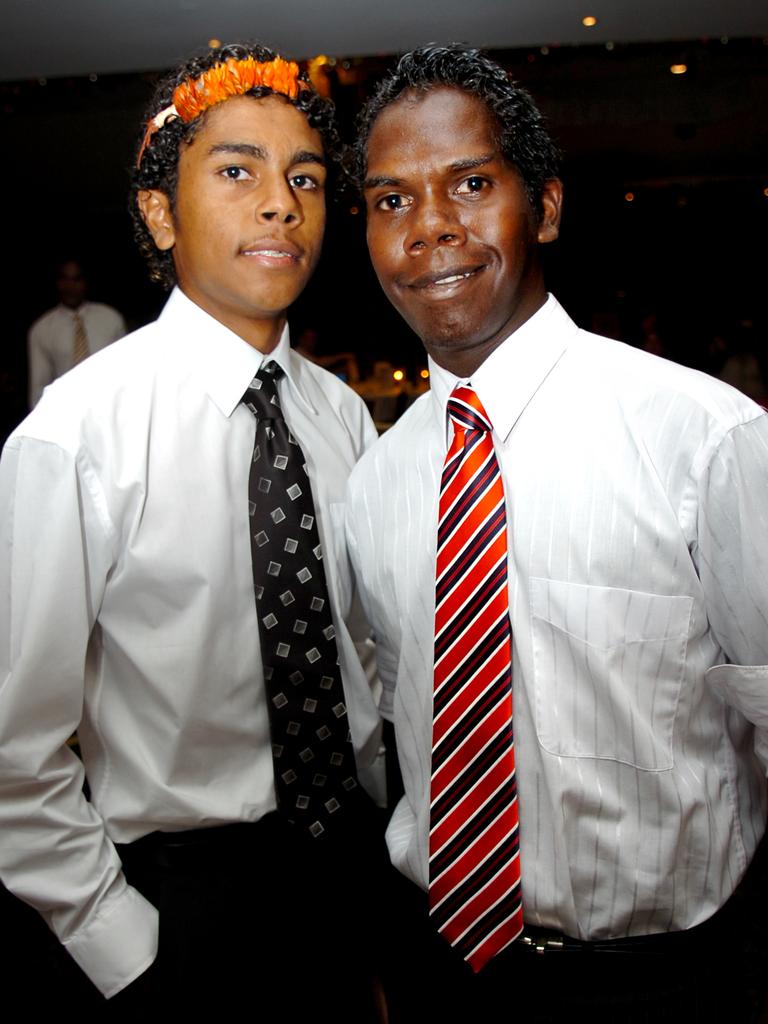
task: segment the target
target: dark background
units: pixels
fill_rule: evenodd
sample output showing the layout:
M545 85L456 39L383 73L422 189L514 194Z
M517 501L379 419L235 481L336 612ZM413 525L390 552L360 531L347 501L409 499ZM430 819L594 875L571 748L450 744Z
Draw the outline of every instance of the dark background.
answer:
M639 345L643 318L655 313L665 353L687 364L717 371L712 339L748 336L760 354L765 348L767 309L765 244L768 210L768 38L699 40L687 43L638 43L540 47L491 51L538 100L564 153L565 212L560 241L545 248L549 285L579 324ZM149 282L134 248L126 207L128 176L140 123L158 74L138 73L27 80L0 84L0 104L4 157L0 164L4 214L6 327L0 358L2 426L7 429L26 412L26 331L31 322L54 303L53 269L58 259L77 254L90 266L91 297L118 307L133 329L155 316L165 296ZM365 373L375 359L386 359L414 374L424 362L420 345L381 296L364 251L364 216L351 196L332 209L322 264L292 319L320 329L320 351L354 350ZM325 69L345 136L352 137L354 112L393 58L377 57L337 61ZM670 65L685 62L687 74L671 75Z

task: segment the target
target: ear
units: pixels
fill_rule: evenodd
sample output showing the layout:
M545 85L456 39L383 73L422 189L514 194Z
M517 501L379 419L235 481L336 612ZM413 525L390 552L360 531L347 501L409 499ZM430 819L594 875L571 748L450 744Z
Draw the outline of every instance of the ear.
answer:
M561 215L563 192L562 182L558 179L549 179L544 184L540 203L541 215L538 227L538 242L542 244L553 241L558 238Z
M172 212L169 198L164 192L157 190L140 190L137 196L137 201L141 215L158 249L164 251L171 249L175 243L175 232Z

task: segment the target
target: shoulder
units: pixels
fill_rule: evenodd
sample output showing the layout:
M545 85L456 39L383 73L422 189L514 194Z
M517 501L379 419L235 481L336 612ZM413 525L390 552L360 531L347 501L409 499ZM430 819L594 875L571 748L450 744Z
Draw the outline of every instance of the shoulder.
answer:
M551 413L556 403L558 421L571 424L565 444L573 446L575 451L590 451L595 458L614 450L622 460L637 459L638 465L647 463L678 503L685 487L695 488L706 477L719 454L737 432L745 433L745 443L759 444L765 421L765 410L741 393L714 377L617 342L579 331L570 343L559 365L554 390L548 390L549 406L540 410Z
M339 405L356 405L362 401L356 393L338 377L322 367L309 360L292 349L290 354L291 366L298 379L310 390L316 393L322 393Z
M29 336L30 340L34 340L40 336L57 323L61 316L61 311L59 307L55 307L45 312L32 323L29 329Z
M97 385L109 397L125 389L126 385L149 380L166 365L166 343L168 335L159 321L154 321L128 334L108 347L95 353L57 381L52 387L80 389Z
M427 392L419 397L393 425L376 442L362 457L353 471L350 481L350 495L363 494L374 480L380 482L392 479L396 472L407 469L429 455L435 444L439 444L439 436L431 392Z
M38 403L29 415L16 429L13 436L52 442L71 450L76 450L94 429L102 433L127 422L132 411L137 412L146 405L156 385L158 375L164 372L163 338L156 322L126 336L96 353L49 385Z
M564 368L592 398L618 403L628 414L666 416L671 422L694 421L706 422L714 429L726 430L762 415L761 408L733 387L703 372L689 368L619 342L579 330L565 354Z
M375 429L365 403L355 391L333 374L292 350L290 355L292 371L299 387L315 408L324 416L331 416L339 420L353 437L361 439L365 447L369 446L375 438Z
M87 313L104 321L119 324L124 323L123 317L117 310L110 306L102 303L92 302L87 302Z

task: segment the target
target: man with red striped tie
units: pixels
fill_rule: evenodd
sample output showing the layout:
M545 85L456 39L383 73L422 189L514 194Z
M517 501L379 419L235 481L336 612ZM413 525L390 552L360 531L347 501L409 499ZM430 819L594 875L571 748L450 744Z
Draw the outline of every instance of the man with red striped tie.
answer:
M388 844L397 875L390 1003L391 1021L611 1021L752 1019L764 970L752 915L760 870L755 854L766 827L768 743L768 418L758 406L716 380L578 329L546 289L538 249L558 236L562 198L557 152L530 97L496 64L470 48L429 46L407 55L382 83L361 116L356 171L366 201L370 255L383 291L426 345L432 387L360 461L350 480L347 520L350 551L378 646L385 716L393 721L405 791L388 828Z

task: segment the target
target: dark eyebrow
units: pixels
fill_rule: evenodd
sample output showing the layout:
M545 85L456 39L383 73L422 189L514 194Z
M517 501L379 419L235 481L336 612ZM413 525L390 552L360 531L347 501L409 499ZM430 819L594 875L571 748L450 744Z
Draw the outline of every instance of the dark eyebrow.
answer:
M450 170L459 172L479 168L492 162L498 157L498 153L493 152L474 158L470 158L454 162L450 166Z
M250 143L222 142L214 145L210 148L209 155L222 154L229 154L247 156L257 160L267 160L267 150L262 146ZM325 158L317 152L306 150L299 150L291 155L291 165L310 163L325 166Z
M402 180L385 176L369 177L364 181L363 188L365 189L381 187L398 187L403 184Z
M480 156L456 161L447 166L450 172L459 172L476 169L491 163L499 157L494 151ZM364 189L369 189L383 187L400 187L405 184L402 179L386 176L373 176L366 179L363 186Z
M326 166L326 161L323 155L313 151L305 150L301 150L294 153L291 161L292 165L310 163L318 164L322 166Z
M209 155L221 153L249 156L255 159L262 160L266 158L266 150L260 146L248 143L222 142L212 146L209 151Z

